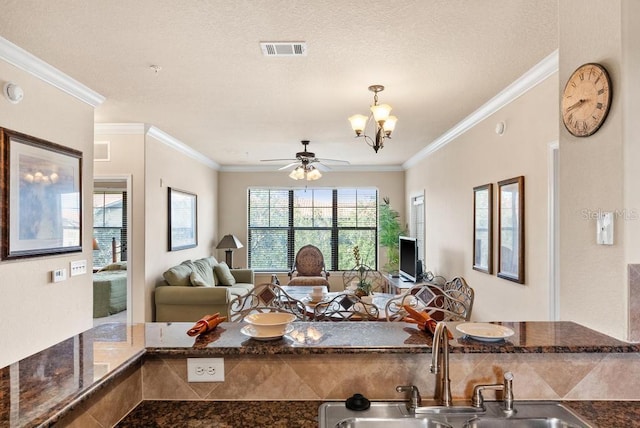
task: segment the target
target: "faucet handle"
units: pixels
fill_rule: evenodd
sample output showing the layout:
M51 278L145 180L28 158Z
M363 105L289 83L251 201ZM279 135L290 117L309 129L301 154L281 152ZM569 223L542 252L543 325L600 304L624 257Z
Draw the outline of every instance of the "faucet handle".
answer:
M410 392L411 394L409 402L407 406L410 410L416 408L420 406L422 401L420 393L418 387L414 385L402 385L396 387L396 392Z

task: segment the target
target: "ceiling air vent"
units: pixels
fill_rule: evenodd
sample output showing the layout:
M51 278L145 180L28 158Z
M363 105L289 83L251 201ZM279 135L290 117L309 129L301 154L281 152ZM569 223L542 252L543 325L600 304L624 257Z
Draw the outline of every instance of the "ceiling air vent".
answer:
M305 42L261 42L260 44L263 55L268 57L275 56L307 56L307 47Z

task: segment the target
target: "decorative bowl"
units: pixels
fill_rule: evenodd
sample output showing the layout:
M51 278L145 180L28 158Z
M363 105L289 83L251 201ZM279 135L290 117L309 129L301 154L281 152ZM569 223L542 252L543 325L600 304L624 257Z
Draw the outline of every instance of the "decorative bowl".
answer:
M253 326L257 334L257 335L265 337L275 337L284 335L289 324L295 320L296 316L290 313L276 312L270 312L266 313L256 313L248 315L244 319L247 323Z

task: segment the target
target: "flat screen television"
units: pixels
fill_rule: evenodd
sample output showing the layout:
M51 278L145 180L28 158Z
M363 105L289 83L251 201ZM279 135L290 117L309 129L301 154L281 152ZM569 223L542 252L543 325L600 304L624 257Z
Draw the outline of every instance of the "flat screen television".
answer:
M417 240L414 238L403 236L399 236L399 271L400 279L406 282L417 282L421 274L421 265L418 258L418 251Z

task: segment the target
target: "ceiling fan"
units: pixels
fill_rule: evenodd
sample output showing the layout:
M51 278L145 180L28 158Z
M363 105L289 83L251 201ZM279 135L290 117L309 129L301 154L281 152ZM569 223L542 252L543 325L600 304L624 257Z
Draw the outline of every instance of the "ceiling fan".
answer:
M291 178L296 179L305 178L308 180L312 180L320 178L321 174L316 170L327 171L331 169L327 164L342 164L347 165L351 163L345 160L329 159L316 157L315 153L307 151L307 147L311 141L302 139L301 143L304 147L304 151L297 152L295 158L273 159L263 159L262 162L291 162L283 167L278 168L278 170L284 170L295 167L290 176ZM316 176L316 178L308 178Z

